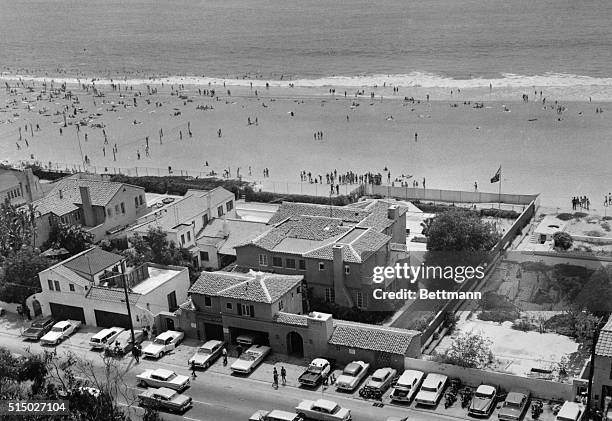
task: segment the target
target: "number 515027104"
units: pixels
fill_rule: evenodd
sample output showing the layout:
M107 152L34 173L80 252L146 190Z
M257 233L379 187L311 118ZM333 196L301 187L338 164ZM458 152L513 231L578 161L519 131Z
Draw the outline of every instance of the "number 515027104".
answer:
M69 414L69 406L68 401L64 400L5 400L0 402L0 415L15 415L15 416L28 414L47 415L54 415Z

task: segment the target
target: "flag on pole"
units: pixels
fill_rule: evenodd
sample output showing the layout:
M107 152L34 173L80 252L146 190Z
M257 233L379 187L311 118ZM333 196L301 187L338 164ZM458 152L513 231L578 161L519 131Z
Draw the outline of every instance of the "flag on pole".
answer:
M495 183L500 181L501 175L501 165L495 174L490 180L491 183Z

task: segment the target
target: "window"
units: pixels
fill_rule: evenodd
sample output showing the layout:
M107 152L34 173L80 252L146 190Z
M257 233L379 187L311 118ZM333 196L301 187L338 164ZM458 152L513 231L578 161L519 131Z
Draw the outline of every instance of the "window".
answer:
M140 205L143 205L144 202L143 197L141 194L139 197L139 201Z
M243 304L239 304L237 307L238 315L243 316L247 316L254 317L254 307L253 305Z
M201 261L205 261L205 262L209 261L209 256L208 252L200 251L200 257Z
M299 262L299 270L306 270L306 267L305 260L300 259Z
M185 243L185 238L184 234L181 234L181 244L184 245Z
M55 288L56 291L60 292L61 290L60 291L60 286L59 281L55 280L54 282Z
M138 201L138 197L135 197L134 199L135 203L135 207L138 208L139 204Z
M295 259L289 258L287 259L286 260L286 267L291 269L295 269L296 267Z
M107 208L107 215L109 218L112 217L112 210L111 208Z
M178 309L176 297L176 293L174 291L167 295L167 299L168 303L169 311L172 312Z
M226 305L226 309L231 310L233 307L231 302L227 302Z
M325 300L326 302L335 303L335 292L333 288L326 288L325 291Z
M219 206L217 209L218 213L218 217L222 217L224 214L223 206Z
M364 299L363 294L361 291L357 291L356 296L356 306L359 308L363 308L365 307L364 303Z
M69 285L69 289L71 292L75 292L75 288L74 284L70 283Z
M345 265L344 267L344 271L345 275L350 275L350 267L349 265Z
M264 254L259 254L259 265L262 266L268 266L268 256Z
M278 308L279 310L283 310L284 306L284 304L282 300L280 300L278 304Z
M210 296L204 296L204 305L208 307L211 307L212 305L212 300Z
M119 214L120 210L120 208L118 204L116 205L115 206L115 213L118 214Z
M282 258L280 257L273 256L272 259L272 266L277 267L282 267Z
M125 214L125 206L124 202L121 202L121 210L122 214Z
M325 266L324 262L319 262L319 271L323 271L325 270Z
M48 279L48 286L50 290L54 290L53 283L54 282L50 279Z
M208 214L204 214L202 217L202 222L204 227L205 226L207 225L209 221Z
M189 230L186 234L187 234L187 241L190 242L191 240L191 234Z
M230 212L233 208L233 201L230 201L226 203L226 208L227 212Z

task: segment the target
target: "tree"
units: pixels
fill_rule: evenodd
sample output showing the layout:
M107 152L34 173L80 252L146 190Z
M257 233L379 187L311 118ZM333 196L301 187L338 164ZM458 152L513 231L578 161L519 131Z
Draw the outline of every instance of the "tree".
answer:
M12 251L21 249L24 246L33 246L35 243L35 236L36 232L35 225L35 216L36 212L34 206L30 204L26 207L17 207L11 204L8 199L0 204L0 257L6 256Z
M455 209L442 213L433 218L427 229L427 250L437 252L471 252L488 251L496 244L500 237L494 228L492 224L483 222L478 214L462 209Z
M56 248L64 248L72 255L74 255L89 248L93 244L94 236L90 233L84 230L83 226L77 225L70 225L62 223L56 223L52 227L47 245Z
M52 265L51 261L40 255L39 252L31 247L24 247L14 252L10 253L4 260L3 265L3 273L0 279L0 300L13 303L21 303L23 306L27 297L40 290L39 272L46 269Z
M445 353L438 358L442 362L470 368L483 368L493 361L493 355L491 349L492 341L480 333L472 332L464 333L455 338L450 347Z
M585 310L597 316L603 316L607 318L612 311L612 263L596 270L580 290L571 304L575 305L580 310Z
M573 239L569 233L558 231L553 235L554 247L563 250L568 250L572 247L573 243Z

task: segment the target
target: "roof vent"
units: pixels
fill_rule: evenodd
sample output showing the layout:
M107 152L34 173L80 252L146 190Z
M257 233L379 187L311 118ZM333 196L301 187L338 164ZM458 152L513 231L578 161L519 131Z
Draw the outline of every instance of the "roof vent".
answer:
M59 191L59 198L62 199L63 199L63 193L61 189Z

